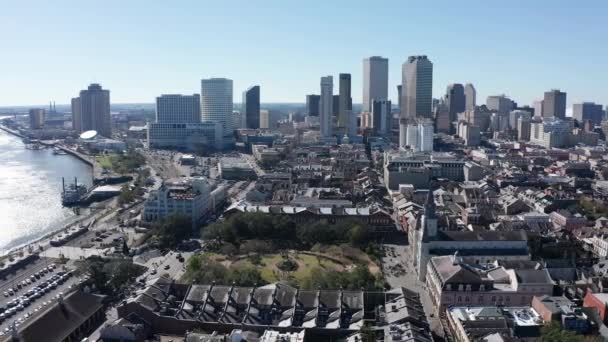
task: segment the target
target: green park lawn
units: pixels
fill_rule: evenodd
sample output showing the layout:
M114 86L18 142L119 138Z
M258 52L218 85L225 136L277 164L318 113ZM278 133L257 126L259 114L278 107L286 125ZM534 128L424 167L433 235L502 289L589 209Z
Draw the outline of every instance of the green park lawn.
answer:
M298 264L298 268L296 271L287 273L278 269L276 265L283 260L283 256L279 254L273 254L261 256L261 261L258 265L254 265L250 258L241 259L231 264L229 268L250 267L256 267L260 272L263 279L268 282L271 283L292 278L298 282L300 282L310 277L311 271L318 267L327 270L325 271L340 272L346 268L340 264L325 258L319 258L311 255L290 253L290 258Z

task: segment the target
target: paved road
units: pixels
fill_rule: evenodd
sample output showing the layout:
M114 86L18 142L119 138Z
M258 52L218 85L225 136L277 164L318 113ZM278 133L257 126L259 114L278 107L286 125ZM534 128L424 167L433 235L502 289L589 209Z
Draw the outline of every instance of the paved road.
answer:
M188 260L193 254L192 252L182 252L180 253L185 259L183 263L177 259L178 252L169 252L164 256L160 256L148 259L143 265L149 268L140 278L151 279L158 277L164 274L168 274L172 278L178 280L182 277L185 272L185 266Z
M439 336L443 336L443 330L437 313L434 308L425 286L417 277L417 272L412 263L413 259L410 245L385 244L383 245L388 251L386 256L382 262L386 281L393 287L403 287L420 293L420 298L432 330Z

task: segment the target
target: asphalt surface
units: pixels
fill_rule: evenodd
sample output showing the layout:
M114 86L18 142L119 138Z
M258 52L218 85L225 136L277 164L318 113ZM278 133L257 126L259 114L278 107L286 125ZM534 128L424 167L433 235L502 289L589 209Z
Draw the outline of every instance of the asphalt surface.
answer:
M64 282L40 297L36 299L32 298L29 305L24 306L23 310L18 310L14 314L7 318L1 319L0 326L0 337L10 333L10 328L14 321L17 327L26 321L35 318L43 312L57 300L60 293L66 294L75 284L80 282L77 276L71 275ZM5 297L4 294L9 288L14 287L20 282L45 268L57 260L43 258L33 263L28 264L25 268L19 271L17 275L11 275L1 281L0 288L0 307L7 308L7 303L21 296L25 295L27 291L39 285L60 271L68 271L72 268L55 263L56 268L52 271L48 271L42 275L35 281L19 289L14 295Z

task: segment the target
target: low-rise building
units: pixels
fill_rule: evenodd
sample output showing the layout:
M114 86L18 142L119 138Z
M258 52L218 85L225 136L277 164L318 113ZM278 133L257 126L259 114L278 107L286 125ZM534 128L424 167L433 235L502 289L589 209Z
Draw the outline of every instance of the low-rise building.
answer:
M426 282L430 297L436 307L445 308L452 305L463 306L523 306L530 305L534 296L552 295L554 283L546 269L510 269L494 264L466 264L456 255L431 257L427 267Z
M196 150L203 147L220 150L224 148L223 130L221 122L208 121L199 123L167 123L161 122L153 123L149 123L147 129L147 144L149 148L172 148L184 150Z
M465 342L480 341L487 335L497 333L519 338L528 338L539 337L543 324L543 320L535 310L528 306L507 306L498 308L494 306L478 307L457 306L447 309L447 321L453 336L460 342Z
M257 178L257 174L251 164L246 160L241 158L229 157L224 157L220 159L218 165L218 169L220 177L225 180L252 180Z
M569 299L563 296L547 296L535 297L532 302L532 306L539 314L545 322L549 322L554 321L559 322L563 329L573 331L580 334L587 334L591 328L591 322L585 313Z
M380 330L401 324L406 325L427 338L419 341L430 342L430 331L417 294L406 289L399 288L384 292L368 292L360 290L313 290L299 289L279 283L256 287L241 287L230 285L202 284L183 284L174 282L167 278L162 277L150 282L146 287L124 301L116 308L119 318L127 318L135 314L150 324L152 334L169 334L175 336L183 336L188 330L229 332L235 329L255 332L271 341L278 335L291 338L305 335L308 341L340 340L360 332L366 320L374 324L373 329ZM276 331L272 333L263 333L270 330Z
M150 223L167 217L173 215L185 215L192 219L193 224L199 222L213 211L222 197L222 190L225 194L225 187L219 188L212 184L206 179L201 177L192 177L194 178L171 180L165 181L158 190L151 191L144 205L143 220ZM211 195L215 190L215 195Z

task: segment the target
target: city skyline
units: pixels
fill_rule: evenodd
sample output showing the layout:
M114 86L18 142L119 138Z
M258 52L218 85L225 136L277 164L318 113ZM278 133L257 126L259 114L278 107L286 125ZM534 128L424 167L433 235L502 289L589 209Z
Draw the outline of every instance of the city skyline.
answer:
M3 41L6 52L0 59L5 67L0 93L0 106L41 106L53 100L65 105L82 84L99 83L112 90L114 103L153 103L156 96L169 93L193 94L199 90L198 81L203 78L224 77L234 80L234 90L238 95L253 83L264 88L263 103L302 103L306 94L316 93L320 75L352 74L352 95L354 103L362 103L362 59L378 55L389 59L389 100L397 104L395 88L400 82L400 65L411 55L428 55L435 65L433 94L442 94L449 83L474 83L480 104L487 96L504 93L519 103L531 105L534 100L542 99L545 90L557 88L568 93L568 105L585 102L608 103L608 95L602 88L601 80L608 76L604 57L607 48L598 42L608 33L601 17L608 5L598 1L575 7L564 1L553 2L551 7L542 2L532 3L516 1L499 9L484 7L482 2L415 4L385 2L380 11L367 11L363 3L354 3L346 9L338 4L315 3L296 9L272 1L263 8L241 1L237 7L220 4L193 4L189 6L173 6L135 2L124 4L114 1L76 6L61 6L35 1L37 5L12 4L0 16L8 33ZM329 39L321 39L303 51L302 42L338 27L349 32L339 45ZM278 18L273 24L250 26L245 24L240 13L265 18ZM304 32L290 24L299 21L319 23ZM476 20L449 23L448 17L472 15ZM408 14L409 21L391 20L405 10ZM495 25L501 18L509 20L509 26ZM563 46L564 52L556 55L553 46ZM159 19L168 21L161 27L152 23ZM325 16L336 19L331 24L322 22ZM110 16L113 22L111 28L103 24ZM420 30L420 26L431 19L433 23ZM91 44L89 38L95 32L96 44ZM587 53L589 46L597 46L593 54ZM208 11L196 10L199 6L210 7ZM406 34L419 29L420 35ZM569 22L557 27L554 22ZM21 24L27 16L28 26ZM51 26L46 22L56 18ZM360 25L363 19L370 25Z

